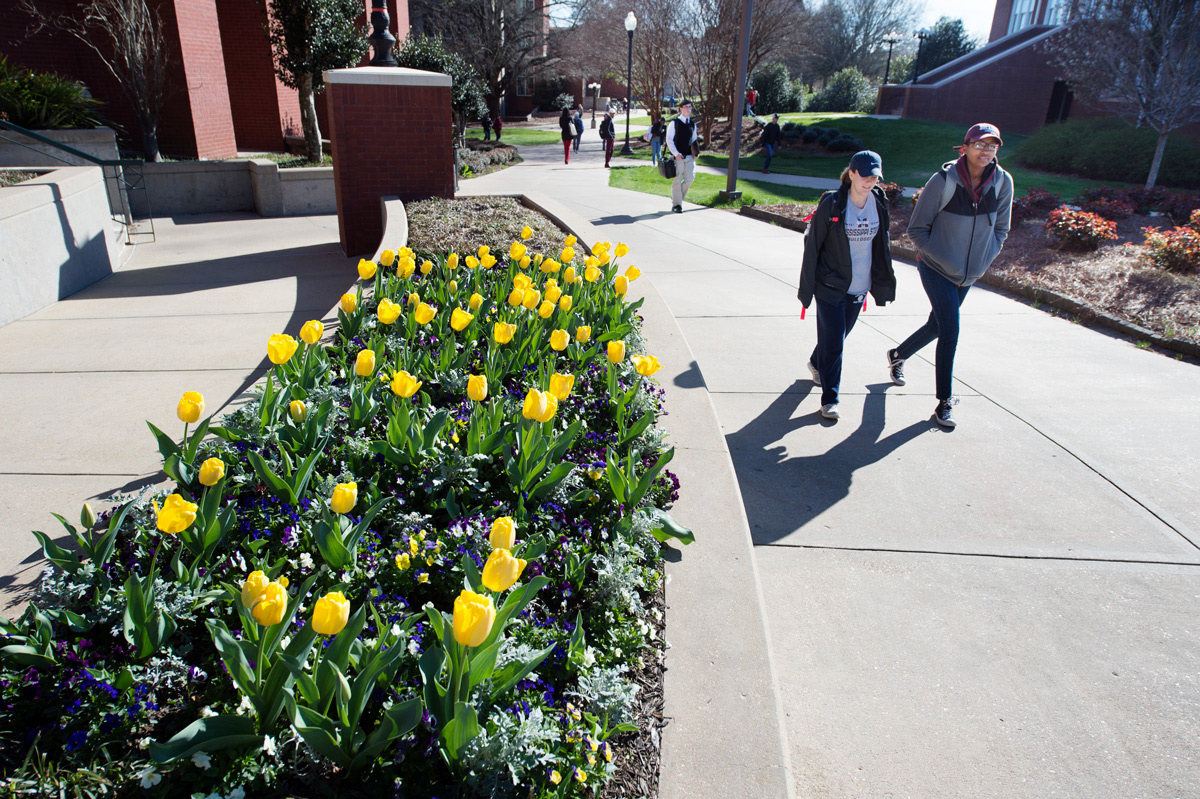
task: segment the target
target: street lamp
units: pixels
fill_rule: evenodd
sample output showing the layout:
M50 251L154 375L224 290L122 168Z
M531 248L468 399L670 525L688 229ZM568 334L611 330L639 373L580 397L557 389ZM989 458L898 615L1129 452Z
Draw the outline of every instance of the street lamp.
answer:
M892 32L882 39L882 43L887 44L889 49L888 53L887 62L885 69L885 75L883 83L887 85L890 74L890 63L892 56L893 45L898 42L898 33Z
M924 41L932 34L928 29L923 28L915 32L914 36L919 39L918 51L914 73L913 84L917 84L919 80L922 50Z
M625 143L619 154L623 156L633 156L633 151L629 142L632 84L632 45L634 33L637 25L637 18L631 10L624 20L624 26L629 36L628 61L628 71L626 121Z
M596 111L596 107L598 104L599 92L601 88L601 84L597 82L588 84L587 88L594 93L593 106L591 120L591 128L596 129L596 121L595 117Z

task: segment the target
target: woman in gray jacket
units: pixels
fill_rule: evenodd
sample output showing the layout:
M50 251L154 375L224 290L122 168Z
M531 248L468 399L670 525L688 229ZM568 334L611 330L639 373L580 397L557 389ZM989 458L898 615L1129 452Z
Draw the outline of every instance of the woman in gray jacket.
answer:
M985 122L972 126L965 135L959 158L944 165L925 185L909 223L908 233L919 251L918 271L932 308L928 321L897 347L886 352L893 384L904 385L903 362L936 338L935 360L937 405L933 419L945 429L957 425L952 410L958 400L951 394L954 359L959 335L959 308L971 285L983 275L1002 248L1010 227L1013 184L1011 176L1000 167L995 157L1002 142L998 128Z

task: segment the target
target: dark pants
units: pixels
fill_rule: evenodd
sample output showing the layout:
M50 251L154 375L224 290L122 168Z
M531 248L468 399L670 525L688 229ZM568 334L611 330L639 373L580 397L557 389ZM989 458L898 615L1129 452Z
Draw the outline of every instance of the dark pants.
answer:
M931 313L926 324L917 330L897 348L899 357L906 360L933 340L937 339L935 355L936 395L939 400L949 399L952 395L953 364L960 330L960 307L970 287L956 285L922 262L918 262L918 272L932 308Z
M844 341L856 322L862 307L862 297L846 294L839 303L828 303L816 297L817 344L810 359L821 375L822 391L821 405L837 404L842 368Z
M484 140L490 140L491 136L491 129L490 125L484 125L483 130L484 136Z
M775 144L763 144L767 154L764 166L764 171L768 170L775 151Z
M615 139L611 138L606 138L604 142L605 162L605 166L608 167L612 156L613 155Z

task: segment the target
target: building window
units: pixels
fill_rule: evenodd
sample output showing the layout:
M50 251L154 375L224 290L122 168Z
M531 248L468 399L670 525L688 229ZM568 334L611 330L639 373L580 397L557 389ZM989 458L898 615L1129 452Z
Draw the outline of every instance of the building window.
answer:
M1015 0L1012 9L1008 33L1013 34L1033 24L1033 19L1037 4L1037 0Z
M1060 25L1065 24L1068 10L1068 4L1067 0L1048 0L1048 3L1044 18L1044 24L1049 25Z
M533 92L533 82L530 78L524 77L518 77L515 82L516 92L516 96L532 96Z

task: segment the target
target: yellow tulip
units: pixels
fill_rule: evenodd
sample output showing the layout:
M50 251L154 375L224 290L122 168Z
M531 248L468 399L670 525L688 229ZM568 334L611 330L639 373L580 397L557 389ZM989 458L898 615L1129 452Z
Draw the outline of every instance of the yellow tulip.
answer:
M525 245L519 242L515 241L510 245L509 254L510 258L514 260L520 260L526 253L527 249Z
M524 418L532 420L537 420L546 413L548 403L547 400L547 394L534 388L530 388L527 393L522 410L522 414Z
M518 580L526 565L526 560L513 557L508 549L500 548L493 550L485 564L482 574L482 584L490 590L498 593L508 590Z
M558 305L561 311L565 312L570 311L573 304L573 299L571 295L563 295L560 299Z
M449 290L452 294L457 291L458 285L456 280L451 280L448 285Z
M472 375L468 378L467 391L468 396L472 401L481 402L487 398L487 380L486 375Z
M177 406L177 417L187 424L193 424L197 422L203 414L205 403L203 396L199 392L189 391L183 394Z
M538 309L538 316L545 319L553 314L555 307L554 303L547 301L541 303Z
M601 250L597 252L597 259L600 266L603 266L608 264L610 260L610 256L607 250Z
M411 258L414 254L412 250L409 247L405 246L399 249L397 254L401 257L407 257Z
M574 266L569 266L564 272L564 281L568 284L574 284L577 280L576 270Z
M550 342L550 347L556 351L561 351L565 350L569 342L569 337L565 329L556 329L551 333Z
M353 313L357 308L357 298L355 294L345 293L340 299L340 306L343 312L347 314Z
M449 270L454 270L458 267L459 261L459 257L457 253L451 252L446 260L446 268Z
M455 600L453 614L453 631L455 640L461 645L473 647L479 646L488 638L495 620L496 611L490 596L486 596L464 589Z
M405 371L401 370L396 372L393 376L390 386L391 390L398 396L405 398L410 398L418 391L423 384L421 381L417 381L414 376Z
M520 235L523 240L527 240L532 237L533 232L531 228L527 225L521 231Z
M589 341L591 337L591 326L579 326L576 331L575 338L578 343L585 343Z
M420 270L423 275L429 275L433 268L432 261L426 260L421 263Z
M272 363L279 365L286 363L295 353L299 345L297 341L289 335L283 334L273 334L268 341L268 356Z
M537 289L531 287L525 290L522 305L527 309L532 310L537 307L541 300L541 292Z
M513 286L518 289L524 290L530 286L532 281L528 276L523 273L519 273L513 277Z
M556 272L560 269L561 265L559 262L551 258L546 258L540 265L540 271L544 273L551 273Z
M556 303L559 298L562 294L562 290L555 284L550 284L548 281L546 288L544 298L547 302Z
M414 306L420 303L419 295L415 292L411 292L407 298L407 304L410 306Z
M533 258L533 265L540 265L543 261L545 257L542 253L536 253Z
M400 259L398 265L398 272L401 278L408 278L413 274L416 268L415 260L410 256L405 256Z
M477 253L481 259L485 256L490 253L490 247L486 245L482 245L478 248Z
M483 302L483 297L478 293L473 293L469 299L468 306L473 311L477 311L481 306Z
M293 421L297 423L303 422L307 415L307 408L304 402L300 400L293 400L289 405L289 414Z
M370 280L375 276L377 269L377 264L372 261L364 259L360 259L357 267L359 276L363 280Z
M629 250L628 246L623 243L618 243L615 249L615 255L618 257L622 257L628 254Z
M396 252L390 249L386 249L380 254L379 263L385 267L390 267L395 261L397 254Z
M424 325L433 320L437 313L435 308L421 301L414 313L414 317L419 324Z
M589 256L584 259L584 263L585 267L595 267L599 265L599 260L593 256Z
M596 281L600 275L600 270L595 266L589 266L585 269L584 276L585 280L590 283Z
M365 349L359 352L357 356L354 369L356 374L361 377L367 377L374 373L376 365L376 356L373 350Z
M497 263L497 258L490 254L486 254L481 257L480 263L483 268L490 268Z
M398 319L402 311L402 307L388 299L384 298L379 303L377 309L377 315L380 322L385 325L391 325Z
M569 263L574 259L575 255L574 249L570 247L566 247L560 254L560 259L562 263Z
M558 401L556 397L548 392L545 392L546 407L544 411L537 417L537 421L542 423L549 422L556 413L558 405Z
M459 308L455 308L451 315L451 327L456 331L461 331L465 329L470 322L474 319L473 315Z
M504 516L494 519L489 536L489 543L494 548L511 550L515 545L515 534L516 526L512 517Z
M287 608L288 598L283 582L270 582L265 588L260 598L251 610L251 614L260 625L267 627L279 624L282 620Z
M516 307L521 306L524 300L524 291L519 288L515 288L508 294L507 301L510 306Z
M199 474L199 479L202 485L211 487L220 481L225 475L225 466L224 462L217 458L213 457L206 460L202 463Z
M345 627L348 621L350 609L350 604L342 592L329 592L315 603L312 620L313 631L322 635L336 635Z
M495 322L493 329L493 338L499 344L505 344L511 341L517 327L513 324L502 322Z
M479 260L473 255L468 255L465 260L467 267L473 269L479 266L480 264Z
M339 514L345 514L350 512L354 508L357 503L357 497L358 491L356 482L350 482L337 484L332 493L330 502L332 512Z
M528 269L530 265L532 260L528 254L527 254L518 260L518 266L522 269Z
M630 265L625 271L625 276L631 281L636 280L641 274L641 272L636 265Z
M647 356L635 355L630 358L633 363L637 372L642 375L648 377L659 371L662 367L657 358L653 356Z
M166 498L160 510L157 503L152 503L157 516L157 529L166 534L175 535L185 530L193 524L196 518L198 507L196 503L187 502L181 495L174 493Z
M316 344L320 339L323 334L324 328L323 323L318 320L310 320L303 325L300 332L300 336L303 341L310 345Z
M262 598L266 588L271 582L262 571L254 571L248 575L242 586L241 595L241 600L244 606L248 609L252 609Z
M619 363L625 359L625 344L623 340L614 340L607 343L607 356L610 362L614 363Z
M628 290L628 278L623 275L619 275L614 278L614 290L617 296L624 297Z
M565 400L572 391L575 380L575 376L571 374L554 373L550 379L548 392L561 401Z
M578 239L573 235L569 235L564 241L564 247L569 248L574 246Z

